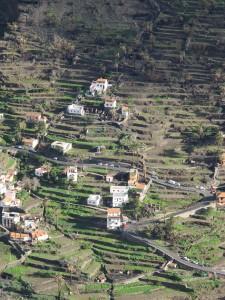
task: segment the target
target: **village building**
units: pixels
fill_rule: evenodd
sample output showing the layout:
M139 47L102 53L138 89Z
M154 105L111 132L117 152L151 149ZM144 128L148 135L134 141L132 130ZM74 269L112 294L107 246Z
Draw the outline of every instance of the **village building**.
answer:
M124 204L129 202L129 198L127 193L113 193L112 198L112 207L122 207Z
M41 115L43 114L36 112L29 112L27 113L26 114L26 122L31 123L38 123L42 122L45 123L47 122L47 118L44 116Z
M10 183L12 183L14 179L14 176L17 175L17 170L10 169L5 176L5 182Z
M138 184L139 178L139 173L137 169L130 169L128 177L128 184L130 187L134 187Z
M46 231L40 230L36 230L32 232L31 233L31 237L32 241L44 241L48 240L49 237Z
M59 152L64 154L71 150L72 148L72 143L63 142L57 141L56 141L51 144L51 148Z
M14 191L7 190L5 194L5 197L0 202L0 207L19 207L21 206L21 202L20 200L16 198L16 192Z
M20 233L14 232L10 232L9 235L10 240L20 242L29 242L31 241L31 237L30 234L26 233Z
M0 113L0 121L4 119L4 114L2 113Z
M104 102L104 108L107 109L116 109L117 105L117 98L115 97L105 97Z
M80 116L84 116L85 114L84 106L79 105L75 104L72 104L68 106L67 109L67 113L70 114L78 115Z
M107 181L105 182L111 183L115 180L114 179L115 174L111 173L108 173L106 176L105 180Z
M129 107L127 105L123 105L121 108L121 112L123 117L126 118L128 118L129 114Z
M71 166L67 167L64 171L65 175L66 173L67 179L68 181L77 182L78 180L78 171L77 166Z
M100 95L105 94L109 87L109 83L108 80L103 78L100 78L95 81L93 81L90 87L90 91L93 96L96 95Z
M217 202L217 206L220 207L225 207L225 192L219 192L218 194L217 192L216 198Z
M9 238L12 240L19 242L32 242L45 241L49 239L49 237L46 231L40 230L36 230L29 233L25 233L11 232L9 234Z
M93 194L89 196L87 200L87 205L94 206L100 206L102 199L101 195L99 195Z
M129 198L128 194L130 186L111 186L110 188L110 192L112 195L112 207L122 207L123 205L124 204L129 202Z
M38 139L30 138L24 138L22 139L22 143L27 149L32 150L34 150L38 145L39 144L39 140Z
M130 188L129 186L110 186L110 192L111 194L118 193L128 193L128 192Z
M121 221L121 212L120 208L108 208L107 211L107 229L112 230L114 230L120 228L122 224Z
M5 183L4 182L0 182L0 195L1 195L5 194L7 189Z
M42 166L40 167L35 169L35 176L39 177L43 177L44 175L50 172L50 167L48 166Z
M9 208L3 208L2 211L2 226L6 227L6 228L11 230L16 228L16 226L20 221L20 213L12 211L11 212Z

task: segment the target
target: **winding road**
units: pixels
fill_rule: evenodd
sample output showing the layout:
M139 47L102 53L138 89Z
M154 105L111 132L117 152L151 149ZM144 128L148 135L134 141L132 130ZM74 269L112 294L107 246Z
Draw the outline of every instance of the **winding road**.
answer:
M122 238L130 241L147 245L156 250L161 254L176 262L181 266L191 269L208 273L212 273L216 275L225 276L225 269L224 271L216 269L211 267L207 267L196 264L181 257L175 252L167 249L155 243L155 241L141 237L141 236L134 233L133 232L123 231L122 234Z

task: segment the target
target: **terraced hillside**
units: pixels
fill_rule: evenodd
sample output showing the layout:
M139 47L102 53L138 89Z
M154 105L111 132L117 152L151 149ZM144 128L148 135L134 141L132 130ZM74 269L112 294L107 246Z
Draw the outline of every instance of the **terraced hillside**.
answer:
M82 161L94 157L94 149L101 144L106 150L97 156L99 160L110 160L116 163L125 162L138 167L141 173L146 166L147 176L154 171L157 177L166 181L173 179L187 187L203 186L210 187L213 169L223 144L219 138L224 128L224 67L225 45L224 40L225 28L224 19L225 5L223 1L187 0L183 1L149 0L109 1L19 0L20 15L16 22L9 25L0 43L0 112L4 112L4 118L0 123L0 145L19 145L22 136L41 137L43 147L38 150L44 154L50 142L57 140L73 142L73 148L69 157ZM21 267L8 267L5 272L7 292L20 292L26 281L26 292L34 292L36 297L55 299L59 282L56 276L63 276L67 293L73 292L79 299L106 299L110 296L120 299L128 295L156 292L162 300L166 293L184 291L188 298L194 290L185 287L193 274L179 269L168 275L164 286L160 282L164 280L154 273L165 261L149 248L121 241L119 235L105 232L105 214L83 206L89 194L95 192L107 197L109 186L102 178L97 180L91 173L107 174L108 168L98 168L91 170L78 170L86 175L75 187L42 181L37 195L48 200L48 227L51 239L42 247L34 247L32 253ZM101 76L107 77L113 85L112 92L119 97L119 105L128 104L130 111L129 121L120 127L103 111L103 99L85 97L91 81ZM172 211L186 207L200 199L199 194L154 183L145 199L145 203L159 204L162 211ZM38 111L48 117L50 124L46 135L42 134L39 128L24 125L25 112ZM85 118L62 115L68 105L75 101L78 94L82 95L80 103L84 105L87 112ZM146 276L133 286L123 286L120 281L135 275ZM123 136L137 138L133 149L122 145ZM102 273L107 277L107 284L96 286L93 282ZM64 262L78 257L74 272ZM18 283L13 290L6 279L12 278ZM31 161L30 174L39 163ZM180 271L184 277L184 281L179 279ZM161 295L162 285L166 292ZM213 288L207 280L206 286Z
M210 6L203 1L187 1L177 6L177 2L152 1L140 2L136 0L128 3L94 3L84 1L77 3L57 1L51 4L42 1L36 6L31 2L21 1L20 7L21 13L18 23L10 28L10 33L2 43L2 76L5 85L1 98L10 100L7 105L8 113L1 129L7 141L11 140L7 132L14 130L15 118L23 118L24 111L43 110L51 119L54 114L62 112L69 103L74 100L78 92L85 90L93 79L101 75L106 75L114 85L113 90L120 98L120 102L130 105L132 115L126 127L121 130L106 122L102 131L102 121L96 121L96 116L92 115L84 120L67 118L56 122L52 121L48 137L49 141L60 139L67 140L73 138L75 148L74 155L78 155L80 148L87 157L94 147L100 143L107 146L107 151L104 156L121 158L130 161L130 155L119 155L117 147L121 133L134 134L145 147L144 152L148 170L156 170L161 178L178 180L186 184L199 184L208 181L211 174L207 167L201 164L193 169L186 161L194 155L199 155L204 163L206 154L216 157L218 149L214 147L214 137L223 125L223 81L224 73L223 64L224 54L223 31L223 21L224 4L219 1ZM200 127L209 131L209 139L193 148L191 137ZM97 99L90 102L84 101L87 107L98 107L102 103ZM90 129L90 135L78 139L84 128ZM35 131L25 129L24 134L35 136ZM187 196L181 194L175 196L182 198ZM67 50L67 54L62 50L64 46ZM109 142L108 136L112 137Z

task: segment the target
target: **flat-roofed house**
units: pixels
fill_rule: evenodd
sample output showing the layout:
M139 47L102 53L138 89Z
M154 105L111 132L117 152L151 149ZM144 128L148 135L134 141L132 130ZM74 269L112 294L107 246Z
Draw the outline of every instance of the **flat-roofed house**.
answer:
M64 171L65 175L66 173L67 179L68 181L77 182L78 180L78 171L77 166L68 166L70 167L66 167Z
M99 195L93 194L89 196L87 200L87 205L94 206L100 206L102 199L101 195Z
M70 114L82 116L86 115L85 114L84 106L75 104L72 104L68 106L67 109L67 113Z
M64 154L71 150L72 148L72 143L63 142L57 141L56 141L51 144L51 148L55 150Z

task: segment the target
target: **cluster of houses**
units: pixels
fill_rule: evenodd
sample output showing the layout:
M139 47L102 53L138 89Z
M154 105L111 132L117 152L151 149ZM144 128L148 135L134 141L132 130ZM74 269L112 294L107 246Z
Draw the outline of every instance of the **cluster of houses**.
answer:
M90 86L89 91L92 96L103 96L104 103L104 107L106 110L117 109L118 107L118 98L114 96L110 96L106 95L106 94L108 90L111 86L111 84L109 84L108 80L103 78L100 78L95 81L92 82ZM85 114L85 109L83 105L73 103L73 104L68 105L66 112L71 115L84 116ZM126 118L129 116L129 109L127 105L123 105L120 109L120 111L123 117Z
M110 185L110 208L107 209L107 229L114 230L126 224L128 220L127 217L123 216L121 212L123 205L129 202L129 191L134 188L137 189L144 189L145 184L139 182L140 178L139 173L137 169L131 169L128 174L128 178L127 185ZM87 205L92 206L98 207L103 204L103 200L101 195L97 194L91 194L87 200ZM115 174L107 174L106 177L106 182L113 183L115 178Z
M78 180L78 171L77 166L69 166L65 168L64 171L62 175L64 175L66 176L68 181L76 183ZM49 174L51 170L51 167L48 165L42 165L34 170L35 176L39 177L40 178L44 176L45 174Z
M15 169L11 169L5 174L2 172L0 175L0 220L1 225L9 231L9 239L13 241L22 242L31 242L42 241L48 239L48 235L45 231L38 229L38 225L40 221L40 218L24 213L21 207L21 201L16 196L19 191L21 191L21 186L18 184L14 184L14 177L17 173Z

